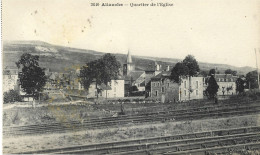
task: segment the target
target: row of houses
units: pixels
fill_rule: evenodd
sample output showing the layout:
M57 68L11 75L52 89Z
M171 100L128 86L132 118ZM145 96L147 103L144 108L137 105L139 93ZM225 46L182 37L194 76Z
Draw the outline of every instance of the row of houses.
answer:
M173 82L175 81L170 80L170 72L162 72L156 76L151 79L151 97L162 101L163 102L168 102L183 101L197 99L201 99L205 98L204 92L208 86L207 81L207 77L200 76L194 77L181 77L179 83ZM219 89L217 93L219 95L231 95L236 94L236 86L235 82L238 77L237 76L233 76L230 74L217 74L216 73L215 78L219 86Z
M79 90L87 92L86 98L94 98L98 96L105 98L121 98L131 96L143 96L159 100L163 102L167 102L182 101L196 99L204 99L204 92L207 87L207 77L200 76L194 77L181 77L179 84L171 80L170 79L170 69L174 66L167 65L163 65L157 62L154 63L150 69L142 70L136 69L131 56L130 52L128 52L127 57L126 63L123 65L123 69L121 74L117 80L111 80L107 85L103 84L96 86L95 81L91 84L88 90L84 90L79 78L80 70L78 69L69 71L62 73L55 72L51 72L46 68L45 73L48 79L45 86L45 89ZM218 95L231 95L236 93L236 86L235 82L238 77L230 74L216 74L215 78L219 86ZM3 73L4 83L4 92L5 92L11 89L19 89L18 76L18 70L14 68L5 68Z

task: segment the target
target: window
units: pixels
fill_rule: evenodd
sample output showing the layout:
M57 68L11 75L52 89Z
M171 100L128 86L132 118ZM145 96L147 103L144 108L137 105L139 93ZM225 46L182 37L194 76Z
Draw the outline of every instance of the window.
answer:
M160 83L158 81L157 86L160 86Z
M153 83L153 86L157 85L155 84L157 83Z
M155 91L155 96L159 95L158 94L158 91Z
M196 81L196 88L200 87L199 86L198 81Z
M198 90L196 90L196 95L198 95Z
M184 90L184 94L186 97L186 90Z
M170 84L171 83L168 83L168 88Z
M162 91L164 94L164 87L162 87Z
M95 96L97 96L97 91L95 91Z
M186 88L186 81L184 81L184 88Z

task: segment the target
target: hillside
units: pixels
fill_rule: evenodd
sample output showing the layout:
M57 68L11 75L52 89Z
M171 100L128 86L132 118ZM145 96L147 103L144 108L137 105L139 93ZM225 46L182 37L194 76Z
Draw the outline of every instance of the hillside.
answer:
M23 53L29 53L40 56L40 65L46 68L50 68L51 71L62 72L76 65L82 65L89 61L97 59L101 57L104 53L96 51L90 50L73 48L61 46L53 45L45 42L37 41L3 41L3 67L10 66L15 66L15 63L20 57ZM164 67L167 65L174 66L175 62L176 63L182 60L181 59L167 58L160 58L144 56L133 56L133 60L136 66L136 70L152 70L154 65L156 61ZM215 64L199 62L200 69L207 71L213 68L217 67L220 72L222 72L227 69L237 70L239 74L245 74L250 71L254 70L254 68L248 67L237 67L224 64ZM126 60L126 54L114 54L119 62L122 64L124 64Z

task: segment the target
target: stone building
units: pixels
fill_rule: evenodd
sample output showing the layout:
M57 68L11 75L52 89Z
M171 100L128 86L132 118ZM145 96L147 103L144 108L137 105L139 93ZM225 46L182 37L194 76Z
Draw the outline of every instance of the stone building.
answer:
M204 86L203 77L191 77L191 79L188 78L190 77L183 77L181 78L179 83L173 82L175 81L170 80L170 71L164 71L152 78L151 79L151 97L155 99L159 100L164 103L165 102L172 102L189 100L198 99L202 99L204 98L203 94Z
M234 76L231 74L215 74L215 79L218 85L219 85L219 89L218 90L217 95L235 95L236 93L236 81L238 77L239 76Z
M18 90L19 88L18 73L18 69L14 67L6 67L3 71L3 92L7 92L11 90Z

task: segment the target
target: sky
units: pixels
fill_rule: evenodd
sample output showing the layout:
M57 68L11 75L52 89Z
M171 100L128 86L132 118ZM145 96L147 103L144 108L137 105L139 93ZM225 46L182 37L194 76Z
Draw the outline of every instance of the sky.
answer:
M194 55L197 60L201 62L228 64L239 67L244 66L256 67L255 49L260 52L260 0L153 0L48 0L2 0L2 40L38 40L47 42L53 44L112 53L121 53L126 54L129 49L133 55L173 58L184 59L187 54ZM156 2L172 3L174 7L132 7L128 6L118 7L94 7L89 5L93 2L103 2L128 4L133 3L158 3ZM260 58L258 53L258 63L260 66Z

